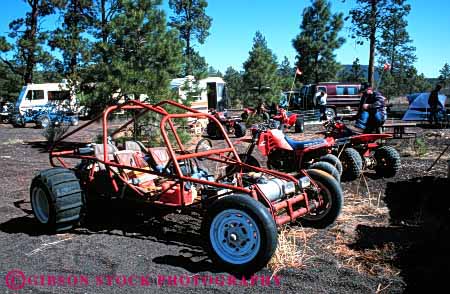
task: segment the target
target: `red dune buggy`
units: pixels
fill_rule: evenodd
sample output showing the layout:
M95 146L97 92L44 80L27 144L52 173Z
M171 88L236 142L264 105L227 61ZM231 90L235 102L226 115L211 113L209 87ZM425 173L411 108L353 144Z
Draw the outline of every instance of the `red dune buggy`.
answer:
M265 266L274 253L277 246L277 225L300 221L305 225L321 228L331 225L339 215L343 202L343 193L339 184L333 177L319 170L299 171L295 174L287 174L249 165L242 162L219 120L212 115L199 112L173 101L163 101L153 105L132 100L120 105L108 107L102 114L67 134L52 146L49 159L53 168L41 171L31 182L30 195L33 212L38 221L48 229L59 231L70 229L77 225L89 199L100 196L136 202L142 205L163 208L180 212L196 210L204 215L201 236L205 238L205 244L212 260L224 269L232 272L253 273ZM208 119L216 124L224 139L225 146L218 149L213 148L200 152L191 151L184 146L177 132L177 121L188 118ZM133 125L136 120L151 114L160 117L161 146L149 148L140 142L129 140L119 145L113 144L128 126ZM101 118L103 137L101 143L83 142L67 142L66 140ZM112 113L125 110L136 113L132 119L113 130L109 124ZM206 162L224 166L216 173L212 174ZM169 113L175 108L185 113Z
M370 169L374 170L378 176L387 178L395 176L401 165L401 161L400 156L396 149L390 146L383 145L381 141L393 137L388 134L369 134L357 133L346 127L342 121L336 120L330 120L324 123L325 131L320 133L324 134L326 139L334 139L335 143L334 153L339 156L343 166L343 171L342 176L344 180L352 181L358 178L364 169Z

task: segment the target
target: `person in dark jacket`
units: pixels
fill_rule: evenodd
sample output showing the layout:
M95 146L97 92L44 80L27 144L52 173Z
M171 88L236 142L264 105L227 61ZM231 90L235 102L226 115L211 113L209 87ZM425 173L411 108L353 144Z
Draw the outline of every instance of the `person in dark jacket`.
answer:
M435 89L431 91L429 96L428 103L430 107L430 111L429 120L430 124L436 123L436 125L439 121L438 120L439 105L439 101L438 96L439 98L439 92L441 89L441 85L437 84L439 85L436 85Z
M381 95L381 93L374 91L370 85L366 83L361 87L362 94L356 122L354 126L362 130L366 133L371 133L374 131L380 132L380 129L383 125L385 121L386 117L386 98Z

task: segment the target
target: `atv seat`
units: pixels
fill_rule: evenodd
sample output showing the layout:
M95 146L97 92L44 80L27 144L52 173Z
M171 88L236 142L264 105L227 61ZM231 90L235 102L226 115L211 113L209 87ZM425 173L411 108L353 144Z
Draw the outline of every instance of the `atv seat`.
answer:
M166 166L170 159L168 152L166 147L156 147L152 148L148 148L149 159L148 160L153 169L158 170L156 171L162 172L164 168Z
M289 136L285 136L285 138L288 143L294 150L303 149L317 145L325 144L327 141L324 139L316 139L304 141L297 141L288 137Z
M120 168L121 172L128 181L135 186L144 193L156 190L157 188L155 185L154 180L159 176L145 172L132 170L124 168ZM114 152L114 156L117 162L120 164L132 167L140 168L149 170L150 169L147 163L142 156L142 154L140 151L128 150Z
M138 141L126 141L125 144L125 150L132 150L141 152L146 153L148 153L148 151L147 149L142 142Z
M94 150L96 158L102 161L104 160L104 145L102 144L95 144L94 146ZM114 153L118 151L117 147L116 146L112 144L108 144L108 159L109 161L113 161L115 160ZM104 170L106 169L104 164L99 162L97 162L99 170Z

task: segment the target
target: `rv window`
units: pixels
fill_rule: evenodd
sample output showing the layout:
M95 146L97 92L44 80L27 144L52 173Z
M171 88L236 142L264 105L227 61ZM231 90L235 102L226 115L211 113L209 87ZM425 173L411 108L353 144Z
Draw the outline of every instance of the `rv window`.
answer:
M317 91L322 91L326 93L327 93L327 88L322 86L318 86L320 87L317 87Z
M70 98L70 92L68 91L48 91L48 100L69 100Z
M358 95L358 88L356 87L347 87L347 94L350 95Z
M44 91L42 90L29 90L27 93L26 99L29 100L43 100L44 98Z
M344 95L344 87L336 87L336 95Z

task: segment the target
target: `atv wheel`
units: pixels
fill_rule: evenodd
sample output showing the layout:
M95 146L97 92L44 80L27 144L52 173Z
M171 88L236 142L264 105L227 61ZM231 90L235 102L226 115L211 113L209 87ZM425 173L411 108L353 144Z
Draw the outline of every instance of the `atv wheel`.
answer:
M323 203L321 206L307 215L302 217L301 220L302 225L317 228L325 228L333 224L339 215L343 205L343 193L340 184L329 174L320 170L310 169L306 172L320 188L317 198L318 202ZM311 197L308 199L316 199Z
M235 123L234 127L234 131L236 138L239 138L245 136L246 132L246 128L244 124L242 123Z
M207 236L206 248L213 262L217 264L222 268L233 273L242 273L246 274L256 272L265 266L271 258L274 253L277 246L277 240L278 236L275 222L268 210L263 204L246 195L230 195L215 201L208 210L202 224L204 230L204 236Z
M21 128L25 127L26 124L24 118L20 115L15 115L12 120L12 123L15 128Z
M239 154L239 159L240 157L241 161L249 165L251 165L257 167L261 167L260 163L258 161L254 156L245 154Z
M340 176L341 174L342 176L343 168L342 164L338 157L332 154L328 154L319 158L319 161L322 161L327 162L331 164L338 170Z
M195 153L197 153L210 150L212 149L212 143L210 139L204 138L205 139L201 139L197 144L195 149ZM197 159L201 161L205 160L205 158L203 157L198 157Z
M295 124L295 133L304 133L304 120L301 116L297 116Z
M336 113L335 109L331 108L326 108L325 113L325 118L329 121L335 118L336 117Z
M45 115L38 117L36 121L36 126L40 128L47 128L50 124L51 123L49 117Z
M59 168L53 168L43 171L33 179L30 190L30 200L32 207L33 213L37 219L41 224L45 225L46 229L53 231L62 231L70 229L79 221L82 204L82 198L80 185L78 180L73 172L67 169L58 167Z
M215 122L209 122L206 128L207 133L209 137L214 138L220 139L222 137L222 133L220 131L218 127L217 127Z
M376 170L377 175L381 176L386 178L395 176L399 169L401 164L400 156L396 149L390 146L384 146L375 150L374 157L376 161L375 172Z
M318 161L309 166L308 169L314 169L323 171L331 175L339 182L340 182L340 176L339 172L336 167L334 167L331 163L323 161Z
M78 126L79 122L79 118L77 116L76 118L72 118L70 121L70 125L73 126Z
M360 155L355 149L351 148L345 148L342 152L340 159L343 167L342 180L347 181L352 181L358 178L360 175L362 171L363 164L362 159Z

